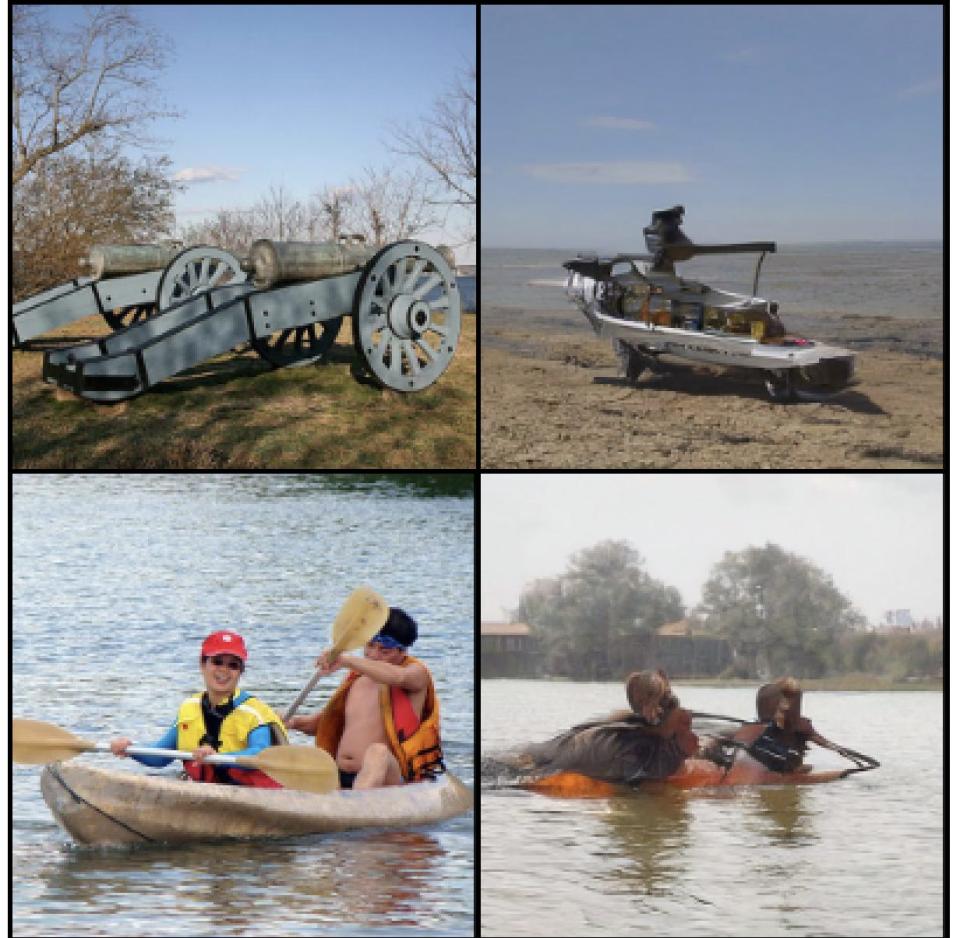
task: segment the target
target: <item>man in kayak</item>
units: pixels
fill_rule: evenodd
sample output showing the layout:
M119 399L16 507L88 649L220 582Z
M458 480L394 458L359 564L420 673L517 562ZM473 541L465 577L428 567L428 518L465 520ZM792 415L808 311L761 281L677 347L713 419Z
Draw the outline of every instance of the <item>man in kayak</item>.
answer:
M577 725L547 742L530 746L520 755L520 767L545 776L559 772L573 772L610 782L629 783L652 779L663 779L677 771L687 757L697 753L700 743L691 728L692 718L690 711L681 708L664 671L648 671L630 673L626 681L626 694L631 710L616 712L606 719Z
M286 744L287 736L281 720L267 704L247 692L237 689L248 656L243 638L235 632L225 630L212 633L203 642L200 655L200 670L207 690L190 697L181 704L176 720L159 740L146 745L152 748L190 750L194 759L183 763L188 776L195 781L276 788L283 787L259 770L241 767L204 764L203 757L216 753L252 756L273 744ZM171 759L157 756L135 755L137 762L153 767L162 767L170 763ZM124 757L132 741L124 737L111 740L110 747L115 756Z
M323 676L345 667L349 672L321 712L308 716L296 716L287 721L289 727L314 736L317 744L337 760L342 788L366 789L431 778L444 771L439 730L439 706L431 675L425 664L406 652L418 637L417 623L400 608L391 607L386 623L365 647L363 656L342 655L330 662L326 650L316 662Z
M809 771L811 767L803 764L809 742L813 742L828 749L837 749L835 745L818 733L809 719L801 715L802 691L798 681L790 676L762 686L757 693L758 724L744 726L733 738L746 745L748 754L770 770L783 773Z

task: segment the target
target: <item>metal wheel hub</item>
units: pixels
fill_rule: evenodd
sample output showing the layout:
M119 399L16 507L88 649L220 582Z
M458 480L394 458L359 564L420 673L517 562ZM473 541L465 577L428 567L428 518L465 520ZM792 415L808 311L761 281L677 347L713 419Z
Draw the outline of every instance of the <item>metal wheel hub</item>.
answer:
M456 278L447 261L436 249L422 242L406 241L387 246L369 261L358 284L354 299L353 319L354 345L367 368L381 385L399 391L417 391L430 386L445 370L453 359L460 332L460 298Z
M391 331L401 339L417 339L429 328L431 316L430 308L425 302L410 294L398 294L390 304L388 316Z

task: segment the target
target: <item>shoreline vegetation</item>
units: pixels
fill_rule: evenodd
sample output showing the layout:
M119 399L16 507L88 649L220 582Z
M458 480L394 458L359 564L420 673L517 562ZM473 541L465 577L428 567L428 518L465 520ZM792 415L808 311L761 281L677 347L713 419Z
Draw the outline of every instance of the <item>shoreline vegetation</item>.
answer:
M925 678L914 680L896 680L880 676L863 674L818 678L805 678L800 681L804 692L817 691L880 692L927 691L943 692L943 679ZM670 679L672 684L679 687L686 686L727 688L748 687L755 688L763 683L765 679L685 678L678 677ZM499 680L538 680L556 683L599 683L622 684L622 681L583 681L555 676L525 677L509 677L481 678L488 681Z

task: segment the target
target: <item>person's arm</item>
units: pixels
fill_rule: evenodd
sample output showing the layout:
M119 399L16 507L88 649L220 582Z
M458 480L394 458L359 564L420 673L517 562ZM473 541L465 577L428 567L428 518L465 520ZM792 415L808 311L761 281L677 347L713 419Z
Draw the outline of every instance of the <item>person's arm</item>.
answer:
M164 735L156 742L145 744L149 748L176 749L178 734L177 724L175 721ZM155 768L161 768L167 766L174 760L168 757L141 755L130 755L129 757L135 759L138 763ZM111 750L115 755L123 757L127 756L126 750L128 746L133 745L132 741L127 738L121 738L111 741Z
M797 726L797 732L805 739L815 743L820 746L827 749L836 750L837 746L817 732L814 727L811 720L802 716L798 721Z
M680 750L687 756L695 755L699 750L699 740L697 736L692 730L692 712L678 706L670 710L663 724L669 738L675 738Z
M285 721L285 724L287 728L296 730L312 736L315 736L319 722L321 711L317 711L314 715L296 715Z
M257 727L248 734L247 741L247 747L241 750L230 752L229 755L239 757L256 755L272 745L273 740L271 731L269 726L265 724ZM247 770L253 768L248 766L235 766L235 768Z
M408 692L422 691L427 685L428 677L426 670L419 664L394 665L387 662L372 660L364 657L342 655L333 663L335 667L347 667L353 671L369 677L376 682L399 687Z

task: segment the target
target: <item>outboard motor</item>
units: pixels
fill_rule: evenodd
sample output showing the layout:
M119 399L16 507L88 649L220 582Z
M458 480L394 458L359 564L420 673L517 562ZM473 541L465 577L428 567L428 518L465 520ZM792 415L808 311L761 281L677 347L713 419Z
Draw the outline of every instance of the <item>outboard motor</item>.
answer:
M670 209L652 212L652 223L643 230L648 251L654 256L653 270L660 272L674 272L673 261L688 259L693 256L694 245L680 229L685 209L678 205ZM692 249L689 253L676 249L687 244ZM672 248L668 259L666 248Z

